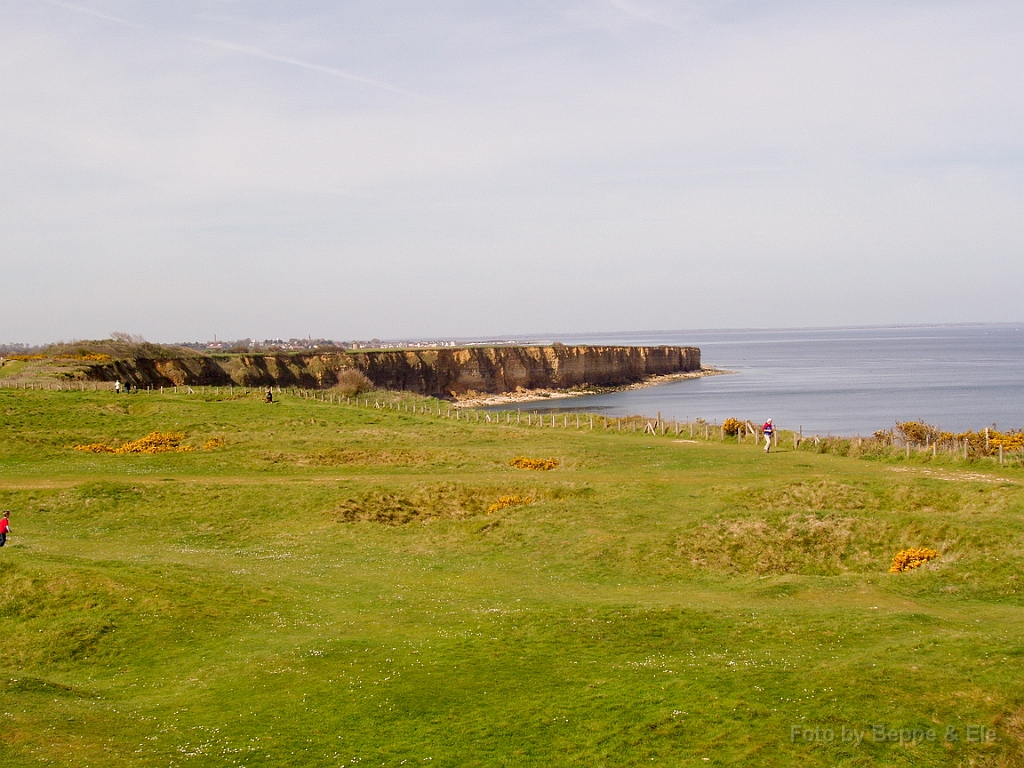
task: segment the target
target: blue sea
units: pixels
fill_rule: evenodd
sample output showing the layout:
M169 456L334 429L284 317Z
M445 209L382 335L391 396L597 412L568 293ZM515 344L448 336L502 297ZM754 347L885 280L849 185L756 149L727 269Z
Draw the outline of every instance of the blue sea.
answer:
M867 435L905 420L922 420L953 432L995 425L1002 429L1024 427L1024 324L965 325L763 330L707 330L558 336L552 340L568 344L679 345L700 347L702 364L732 371L736 373L675 382L642 389L568 399L549 400L515 406L523 410L585 411L615 416L641 414L683 421L699 418L720 422L728 416L762 422L770 416L781 429L802 429L805 434Z

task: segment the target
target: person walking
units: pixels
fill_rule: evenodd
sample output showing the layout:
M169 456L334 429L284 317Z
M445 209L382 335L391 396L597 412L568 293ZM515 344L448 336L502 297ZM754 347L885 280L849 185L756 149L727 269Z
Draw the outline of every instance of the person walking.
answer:
M10 512L5 510L0 518L0 547L3 547L6 543L7 535L9 531L9 522Z
M120 394L121 390L121 384L119 380L115 381L114 389L116 394Z
M764 424L762 428L764 439L765 440L764 451L769 454L771 448L774 429L773 423L770 417Z

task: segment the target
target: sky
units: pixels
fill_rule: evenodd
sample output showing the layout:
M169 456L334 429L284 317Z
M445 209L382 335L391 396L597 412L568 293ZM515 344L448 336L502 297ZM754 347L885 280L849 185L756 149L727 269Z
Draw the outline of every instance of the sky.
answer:
M163 342L245 338L413 339L708 328L751 328L1020 321L1024 270L1024 4L1016 0L842 0L518 0L514 3L365 0L3 0L0 11L0 341L38 343L132 333Z

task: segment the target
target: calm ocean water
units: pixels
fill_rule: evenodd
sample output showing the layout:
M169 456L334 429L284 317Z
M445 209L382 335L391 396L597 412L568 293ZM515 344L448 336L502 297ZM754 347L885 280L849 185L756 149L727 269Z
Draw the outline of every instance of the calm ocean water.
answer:
M661 413L664 419L703 419L719 421L729 416L761 422L770 416L782 429L803 429L805 434L866 435L899 421L919 419L955 432L995 425L1005 429L1024 426L1024 325L990 325L774 330L689 331L559 336L557 340L567 344L689 345L701 348L703 364L731 370L738 373L677 382L637 390L520 405L523 410L551 409L602 413L613 416Z

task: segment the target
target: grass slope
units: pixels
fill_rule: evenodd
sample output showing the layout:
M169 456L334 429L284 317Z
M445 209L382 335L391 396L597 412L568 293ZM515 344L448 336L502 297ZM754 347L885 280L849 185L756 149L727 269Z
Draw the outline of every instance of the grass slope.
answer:
M11 508L13 534L0 556L0 764L7 766L380 766L977 765L1024 765L1024 685L1017 666L1024 656L1020 469L946 469L939 476L922 468L782 450L767 457L751 445L675 442L663 437L481 424L287 398L271 407L245 397L0 390L0 508ZM185 431L194 452L150 455L88 454L73 445L121 442L170 429ZM913 573L887 574L892 554L906 546L936 547L942 557ZM507 465L517 455L560 458L554 472L527 472ZM498 497L514 493L531 502L487 513ZM201 449L211 436L226 439L220 450Z

